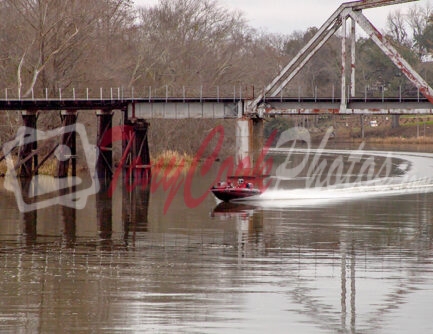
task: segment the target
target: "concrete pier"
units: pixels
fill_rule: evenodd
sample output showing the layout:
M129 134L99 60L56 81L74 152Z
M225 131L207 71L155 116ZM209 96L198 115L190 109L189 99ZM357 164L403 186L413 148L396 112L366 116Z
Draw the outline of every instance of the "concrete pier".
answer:
M244 118L236 120L236 166L242 165L243 169L251 171L258 162L263 148L263 136L264 126L263 119L255 118Z

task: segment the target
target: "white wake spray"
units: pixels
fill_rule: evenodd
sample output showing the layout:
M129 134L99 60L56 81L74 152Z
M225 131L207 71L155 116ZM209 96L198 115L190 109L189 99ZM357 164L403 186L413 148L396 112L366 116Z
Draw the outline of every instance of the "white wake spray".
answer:
M391 157L403 161L398 165L399 175L392 175L388 169L384 177L378 177L374 176L362 181L362 175L354 182L344 182L337 184L326 184L326 182L320 186L314 186L317 180L327 179L318 173L314 173L315 169L310 166L303 166L313 172L307 177L296 177L292 179L304 182L305 187L293 189L278 189L279 179L291 179L281 174L276 176L274 180L277 186L271 187L262 194L243 200L265 207L282 207L316 205L325 205L326 203L382 196L392 196L418 193L433 192L433 154L428 153L408 152L391 152L355 150L357 151L321 149L316 150L294 149L280 149L272 149L271 152L281 154L303 153L314 154L322 154L339 156L343 155L349 157L346 161L353 160L355 156L374 157L382 157L389 162ZM368 167L363 170L368 172ZM349 180L342 176L343 180ZM369 161L368 157L365 162Z

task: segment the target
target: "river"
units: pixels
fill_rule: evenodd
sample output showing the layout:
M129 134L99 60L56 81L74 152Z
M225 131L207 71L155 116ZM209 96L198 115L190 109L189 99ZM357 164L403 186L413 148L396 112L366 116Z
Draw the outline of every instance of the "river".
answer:
M0 333L7 333L274 333L432 333L431 304L433 297L433 184L433 155L426 153L400 152L366 151L361 154L343 150L312 151L279 149L271 152L274 162L270 188L261 198L236 204L218 204L210 193L195 208L188 208L182 186L170 201L170 191L138 186L132 190L119 181L112 197L108 195L108 185L103 185L97 194L88 197L83 209L57 205L22 213L6 177L0 181ZM220 165L216 164L206 175L196 175L191 190L195 198L204 193L215 177ZM305 161L307 167L294 170ZM338 181L338 173L348 175ZM322 161L328 161L325 167L319 168Z

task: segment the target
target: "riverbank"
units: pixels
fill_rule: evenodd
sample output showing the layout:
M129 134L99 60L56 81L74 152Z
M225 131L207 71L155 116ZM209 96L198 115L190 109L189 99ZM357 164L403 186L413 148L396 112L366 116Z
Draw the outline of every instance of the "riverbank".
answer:
M392 128L391 116L365 116L362 118L358 115L336 115L327 118L325 121L321 120L317 125L307 128L313 141L319 143L323 139L326 132L331 125L334 129L333 135L330 139L330 142L341 144L352 144L357 145L362 142L372 145L384 145L388 148L393 146L397 147L403 145L413 145L416 151L415 145L433 145L433 116L400 116L399 127ZM172 150L163 150L159 153L151 157L151 166L155 168L169 168L180 167L186 169L190 167L194 160L195 154L183 152L174 149ZM55 175L57 168L57 160L54 158L48 160L39 170L39 175ZM234 140L229 140L221 158L234 154ZM291 119L290 122L284 122L284 129L280 129L280 132L291 126L300 126L299 121ZM6 160L0 161L0 176L4 176L7 172ZM78 172L87 170L87 166L81 165L77 166ZM362 129L361 125L361 118L364 125ZM313 124L309 120L306 124Z
M166 150L159 154L154 157L151 157L151 166L155 168L171 168L175 167L188 168L192 165L195 157L186 153L180 153L176 151L170 150ZM38 172L39 175L48 175L52 176L56 175L57 167L57 159L51 158L46 161L40 168ZM7 174L8 168L6 160L0 161L0 177L3 177ZM77 170L78 172L82 172L87 170L87 166L78 163ZM17 160L15 157L13 159L15 164Z
M347 142L356 143L363 142L375 144L395 145L410 144L418 145L423 144L433 144L433 116L412 116L402 115L399 120L399 127L392 127L392 116L366 116L362 117L363 127L361 125L361 116L337 116L331 121L321 124L319 128L310 131L314 140L321 140L328 127L333 126L335 130L332 139L339 142Z

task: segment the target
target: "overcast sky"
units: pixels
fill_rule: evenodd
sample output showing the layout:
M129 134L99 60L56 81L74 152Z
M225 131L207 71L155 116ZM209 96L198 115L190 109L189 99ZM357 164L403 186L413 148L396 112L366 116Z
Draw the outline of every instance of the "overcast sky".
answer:
M313 26L320 27L337 8L344 1L332 0L217 0L221 5L227 8L241 11L251 27L262 29L270 33L278 33L289 34L296 30L301 31ZM364 13L370 20L373 24L381 30L385 28L387 15L392 11L400 10L404 11L409 7L415 4L419 6L424 6L432 0L421 0L404 4L396 5L373 9L365 10ZM134 0L138 6L157 4L159 0Z

